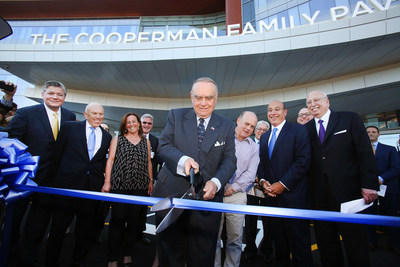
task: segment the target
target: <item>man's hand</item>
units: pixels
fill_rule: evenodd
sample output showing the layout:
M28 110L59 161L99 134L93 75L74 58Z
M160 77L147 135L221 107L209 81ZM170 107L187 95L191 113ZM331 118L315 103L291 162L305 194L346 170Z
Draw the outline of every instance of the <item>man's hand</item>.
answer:
M214 198L217 190L217 186L213 181L209 180L210 181L207 181L203 189L204 194L203 197L204 200L209 200Z
M185 162L184 167L184 171L187 176L188 176L191 168L193 168L195 172L195 174L199 172L199 165L194 159L190 158L188 158Z
M271 186L272 185L268 182L270 181L262 180L261 183L262 188L265 194L266 194L271 197L276 197L276 195L272 193L270 188Z
M13 102L11 101L13 101L13 97L16 91L17 87L17 86L10 82L6 82L6 84L14 87L14 90L13 91L9 91L2 89L0 90L6 94L3 96L5 100Z
M235 192L236 194L236 191L231 184L227 183L225 187L224 194L224 196L230 196L234 194Z
M375 190L362 188L362 192L361 192L364 199L365 204L369 204L376 200L378 196L377 191Z
M273 183L270 187L270 192L276 196L277 195L281 194L285 189L285 188L280 182L277 182Z

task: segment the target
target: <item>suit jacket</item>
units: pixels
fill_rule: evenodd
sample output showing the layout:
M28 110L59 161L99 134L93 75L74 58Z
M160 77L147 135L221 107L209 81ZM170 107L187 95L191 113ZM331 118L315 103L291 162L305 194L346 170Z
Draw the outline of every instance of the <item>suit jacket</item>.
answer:
M86 121L81 121L79 122L68 122L63 125L59 133L56 143L56 151L53 157L54 159L53 164L56 174L54 184L55 187L72 189L85 189L95 191L100 191L104 183L104 176L106 160L106 157L112 137L109 133L100 127L102 134L101 146L90 161L87 148L86 129Z
M157 179L158 170L158 166L161 165L162 165L162 161L159 158L157 152L158 144L159 142L157 137L151 134L149 134L149 139L151 147L151 152L154 152L154 156L151 159L153 174L153 178L156 179Z
M305 127L299 124L293 124L286 121L277 139L270 159L268 151L268 141L271 134L271 130L261 136L260 141L260 162L258 172L259 180L264 179L272 183L280 181L289 189L277 196L278 205L282 207L299 208L309 208L310 206L308 195L308 183L306 175L310 167L311 155L311 148L309 142L309 137Z
M34 180L40 185L50 185L49 177L51 176L50 169L51 157L55 149L55 142L51 127L44 104L41 104L22 108L17 110L13 118L6 128L10 138L17 138L22 142L28 146L28 152L35 156L40 156L38 169ZM74 113L62 107L61 108L61 120L60 124L61 126L68 121L75 121L76 117Z
M213 200L222 201L223 195L223 189L225 185L233 175L236 169L236 163L234 133L235 126L232 122L223 117L213 113L208 124L200 150L198 150L197 124L195 112L192 107L183 109L175 109L170 111L167 119L167 123L159 138L159 147L157 152L164 163L164 164L158 175L158 179L152 195L158 197L164 197L175 194L185 192L190 188L189 179L177 174L177 165L181 157L185 155L193 158L200 166L200 172L203 180L202 182L203 186L209 180L215 177L221 182L221 188Z
M384 181L383 184L387 185L386 193L394 193L399 194L400 192L399 178L400 170L400 160L397 153L396 149L392 146L386 145L378 142L375 155L378 171L378 176L381 176Z
M329 120L322 146L317 133L314 119L308 122L306 126L310 134L312 151L312 159L309 177L311 187L313 203L317 205L320 200L326 199L326 193L324 189L327 183L338 205L344 202L360 198L362 199L361 188L378 190L377 168L369 138L362 122L358 114L351 112L333 112L332 110Z

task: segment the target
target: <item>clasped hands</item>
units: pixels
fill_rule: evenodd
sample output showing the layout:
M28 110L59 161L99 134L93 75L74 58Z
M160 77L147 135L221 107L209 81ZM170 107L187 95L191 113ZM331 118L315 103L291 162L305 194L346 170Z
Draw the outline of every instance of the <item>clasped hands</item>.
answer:
M263 179L260 183L264 193L271 197L275 197L283 192L285 188L280 182L276 182L272 184L269 183L271 182L264 180Z
M210 181L207 181L203 189L203 199L206 200L210 200L214 198L217 191L217 186L213 181L209 180ZM184 166L184 170L186 175L189 175L190 169L193 168L196 175L199 171L199 165L194 159L190 158L188 158L185 162Z

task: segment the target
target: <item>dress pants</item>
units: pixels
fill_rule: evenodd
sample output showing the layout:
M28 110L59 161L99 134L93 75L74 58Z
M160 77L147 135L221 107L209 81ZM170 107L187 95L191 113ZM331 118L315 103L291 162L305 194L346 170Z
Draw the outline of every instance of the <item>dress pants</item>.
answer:
M21 251L19 257L18 266L33 266L38 264L38 257L41 246L42 243L47 230L50 224L50 221L54 206L54 196L49 194L35 193L32 198L32 202L28 213L22 238L21 247Z
M221 213L217 212L188 210L184 210L177 220L163 231L157 235L157 248L159 263L159 267L198 267L213 266L215 257L216 246L221 217ZM160 223L166 212L156 212L156 225Z
M342 237L345 249L349 266L370 266L367 229L366 225L347 223L327 222L314 220L314 228L319 252L321 258L322 266L330 266L335 267L340 266L344 266L344 258L341 247L340 234ZM325 198L318 201L313 200L313 208L318 210L339 211L340 209L340 204L336 202L326 182L325 188L320 189L325 191Z
M257 232L257 226L258 216L252 215L245 215L245 240L246 246L244 250L246 254L252 256L256 256L258 251L257 250L256 242ZM262 253L266 256L270 257L273 253L273 244L271 222L271 218L266 216L262 216L261 218L263 226L263 238L259 248ZM268 202L270 199L269 197L263 198L258 197L250 195L247 195L247 205L264 206L269 206Z
M54 211L52 219L52 223L48 240L46 252L46 266L51 267L55 267L59 266L59 260L66 231L76 215L75 236L75 246L73 252L72 260L71 264L78 265L83 264L85 258L90 248L90 244L94 236L94 221L96 218L96 212L98 209L99 201L87 199L73 198L59 196L56 201L56 205Z
M311 247L310 226L309 220L287 219L285 218L271 217L272 232L275 248L275 258L278 266L296 266L300 267L313 266ZM276 207L284 207L279 204L278 195L277 198L271 198L270 205ZM291 253L292 257L289 257Z
M243 224L245 215L244 214L226 213L222 213L220 226L215 258L215 262L214 267L221 267L221 236L224 224L225 221L226 225L226 229L227 239L225 253L225 260L223 266L226 267L238 267L240 264L242 245ZM247 194L244 192L239 192L230 196L224 197L223 202L226 203L235 204L246 205L247 199Z

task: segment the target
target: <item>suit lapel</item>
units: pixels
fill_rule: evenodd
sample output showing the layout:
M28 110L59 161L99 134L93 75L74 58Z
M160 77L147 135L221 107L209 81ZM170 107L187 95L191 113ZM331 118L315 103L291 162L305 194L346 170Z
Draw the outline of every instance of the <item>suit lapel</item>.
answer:
M196 116L193 109L191 109L184 117L184 121L182 122L183 126L183 136L186 137L187 142L187 146L190 150L191 151L190 155L198 155L198 150L197 143L198 145L197 130L197 125Z
M272 159L272 157L276 151L277 149L277 148L282 141L283 140L285 139L285 135L287 134L288 130L287 130L289 126L288 123L289 122L285 122L284 126L282 127L281 132L280 132L276 141L272 152L271 157Z
M324 139L324 144L329 137L332 133L336 126L338 122L337 115L332 110L329 118L328 127L327 127Z
M79 132L78 137L80 141L83 148L83 152L84 150L87 157L88 161L90 161L89 155L88 153L86 133L86 120L80 122Z
M53 133L51 127L47 113L45 109L44 104L43 104L39 106L36 114L38 121L40 121L40 122L48 135L48 137L54 139Z
M201 146L201 150L204 151L208 152L210 150L217 140L218 132L220 124L220 122L216 116L212 114L205 133L203 142Z

